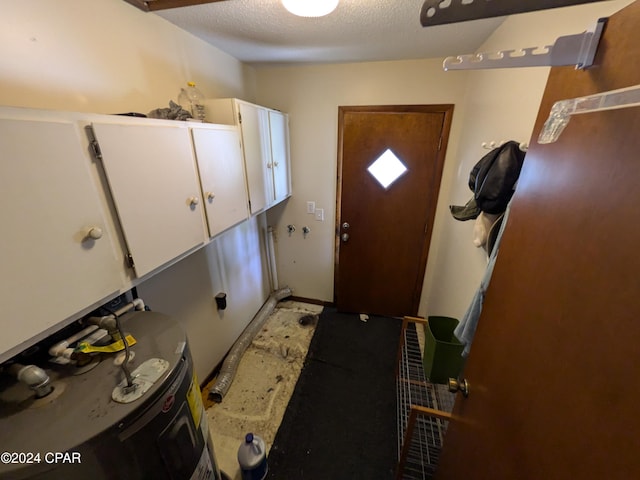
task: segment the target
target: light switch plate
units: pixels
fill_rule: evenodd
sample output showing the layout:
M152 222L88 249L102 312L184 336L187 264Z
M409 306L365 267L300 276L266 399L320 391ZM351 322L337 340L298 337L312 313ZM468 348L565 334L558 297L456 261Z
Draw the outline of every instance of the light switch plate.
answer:
M315 202L313 201L307 201L307 213L310 214L314 214L315 212Z
M318 221L324 221L324 209L320 208L316 209L315 210L315 220Z

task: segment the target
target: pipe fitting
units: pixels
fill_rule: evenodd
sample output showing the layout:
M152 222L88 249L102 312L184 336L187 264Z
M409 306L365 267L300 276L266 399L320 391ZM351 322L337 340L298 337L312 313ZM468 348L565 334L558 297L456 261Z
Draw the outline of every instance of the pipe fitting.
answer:
M10 370L20 382L26 385L35 392L37 398L42 398L49 394L53 391L53 387L51 384L50 378L43 369L34 365L30 365L24 366L20 364L15 364L10 367Z
M112 337L117 331L117 325L116 318L112 315L107 315L100 317L90 317L86 319L86 322L91 324L96 325L100 328L105 329Z
M64 340L57 343L49 348L48 352L52 357L64 356L65 352L69 347L73 343L83 338L97 330L99 326L91 325L77 333Z
M143 311L145 310L145 306L144 302L141 298L132 299L134 300L130 303L132 303L135 310L139 311Z
M117 323L116 318L121 316L133 309L137 311L145 311L145 306L144 302L141 298L137 298L125 305L111 314L100 317L89 317L86 321L91 324L97 325L101 328L106 329L112 336L117 333Z

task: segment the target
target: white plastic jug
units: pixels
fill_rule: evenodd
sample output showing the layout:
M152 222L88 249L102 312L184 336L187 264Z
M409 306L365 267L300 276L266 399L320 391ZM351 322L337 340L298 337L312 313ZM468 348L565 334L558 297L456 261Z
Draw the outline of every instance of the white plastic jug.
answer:
M265 444L263 440L259 436L249 433L245 436L245 440L239 447L237 456L241 470L242 480L263 480L267 477L268 468Z
M182 88L178 97L178 102L182 108L190 112L193 118L198 120L205 121L205 117L204 96L196 86L195 82L188 82L187 88Z

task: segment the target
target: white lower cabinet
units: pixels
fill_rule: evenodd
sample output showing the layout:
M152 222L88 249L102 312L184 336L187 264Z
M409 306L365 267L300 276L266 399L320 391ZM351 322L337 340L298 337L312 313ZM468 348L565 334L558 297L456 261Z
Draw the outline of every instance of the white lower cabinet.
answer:
M167 122L145 123L138 124L133 122L111 123L92 122L92 127L125 240L136 275L140 277L183 254L203 244L207 238L204 227L203 206L191 139L188 127L182 124L171 125Z
M236 127L218 125L206 126L192 127L193 141L198 165L207 221L209 236L213 237L227 229L248 218L249 214L242 155L239 132Z
M121 257L117 250L117 234L107 225L105 209L97 188L82 131L74 121L42 112L0 107L0 222L2 226L0 257L2 268L0 279L0 303L2 310L0 345L0 359L9 354L12 349L55 326L84 308L119 291L125 282L125 271Z

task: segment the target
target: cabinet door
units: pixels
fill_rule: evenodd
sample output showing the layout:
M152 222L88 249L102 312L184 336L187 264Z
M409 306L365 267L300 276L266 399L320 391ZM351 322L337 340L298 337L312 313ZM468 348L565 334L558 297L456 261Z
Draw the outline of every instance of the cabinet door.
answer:
M277 203L285 199L291 194L290 183L289 139L288 134L288 116L278 111L269 111L270 140L271 150L271 157L273 181L273 203Z
M240 137L236 127L217 126L213 128L193 128L192 133L197 160L209 232L211 237L248 218L247 196L245 182Z
M270 174L271 167L270 162L270 153L268 129L268 112L265 108L250 104L239 102L238 104L241 117L241 128L250 204L251 215L260 212L272 203L272 180Z
M169 261L204 243L205 237L200 191L189 131L185 126L176 126L137 124L93 123L93 129L101 152L103 164L127 245L133 260L135 272L140 277Z
M0 223L2 227L0 257L3 271L0 282L0 304L2 308L2 333L0 337L0 359L3 353L58 324L85 308L118 291L124 284L124 268L114 246L116 242L106 224L101 201L92 176L89 156L85 153L78 128L73 122L41 120L34 113L31 119L17 118L0 110L0 197L2 204Z

